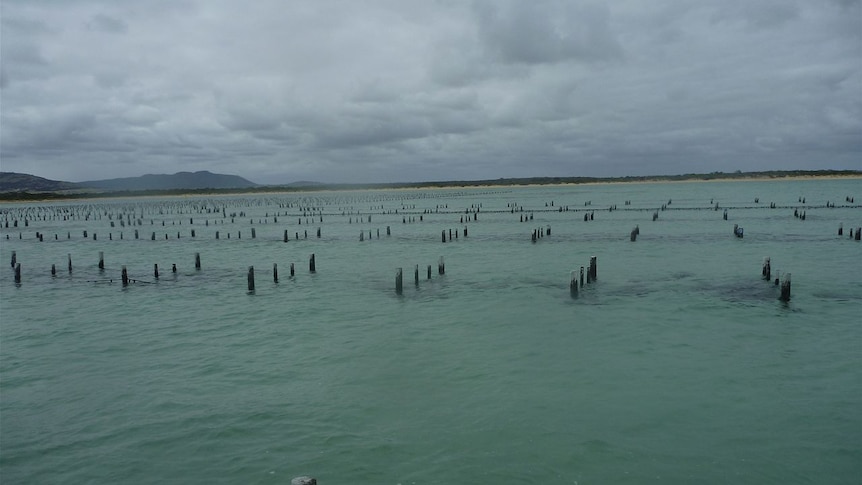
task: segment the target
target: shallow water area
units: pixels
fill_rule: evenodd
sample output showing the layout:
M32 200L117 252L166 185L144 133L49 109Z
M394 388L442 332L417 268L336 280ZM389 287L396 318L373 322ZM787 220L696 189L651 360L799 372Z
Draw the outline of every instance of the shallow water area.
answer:
M862 325L862 244L847 235L862 222L862 186L860 179L665 183L312 193L52 202L0 205L0 257L5 265L15 256L22 268L18 285L10 268L0 280L0 478L3 483L147 483L169 481L212 483L288 483L294 476L311 475L321 484L398 483L857 483L862 473ZM597 257L597 280L570 293L570 272L589 267L590 257ZM773 280L792 272L792 299L782 303ZM761 279L762 258L771 257L771 281ZM403 268L403 292L395 293L395 269ZM247 288L248 267L255 268L255 291ZM733 224L744 227L744 238L734 237ZM124 265L132 281L121 284Z

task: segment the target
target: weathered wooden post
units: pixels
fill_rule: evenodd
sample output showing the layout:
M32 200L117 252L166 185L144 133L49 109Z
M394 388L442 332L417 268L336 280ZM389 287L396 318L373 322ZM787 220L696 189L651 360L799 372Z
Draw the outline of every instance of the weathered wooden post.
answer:
M586 267L582 266L580 268L580 286L583 287L584 285L585 268Z
M218 240L219 238L219 231L216 231L215 235L215 239Z
M429 265L427 267L427 279L430 280L432 276L432 267L433 266Z
M14 281L17 285L21 283L21 265L20 263L16 263L15 267L14 276Z
M284 230L283 238L283 242L288 242L289 238L288 237L288 230Z
M843 223L841 223L840 225L839 223L838 234L840 236L844 235L843 234Z
M17 259L16 251L12 251L11 258L11 266L13 269L16 265Z
M364 241L364 231L362 230L360 230L360 234L359 239L360 242Z
M443 229L441 234L442 242L445 243L446 241L446 233L445 229Z
M153 232L151 234L151 240L154 241L156 240L156 234L157 233Z
M129 285L129 279L126 267L125 265L122 266L121 275L122 284L124 287Z
M56 276L56 265L52 263L51 272L52 277L55 276Z
M414 276L415 286L419 287L419 265L417 264L415 265Z
M171 270L173 274L176 274L177 272L177 268L175 263L172 263L172 268Z
M630 241L635 242L638 234L638 231L635 229L633 229L630 234Z
M317 238L321 238L321 229L322 228L318 227L316 232L316 236Z
M278 274L277 263L274 263L273 266L273 275L274 283L278 283Z
M134 233L134 237L136 240L139 239L139 233L138 229L135 229Z
M256 238L256 233L255 228L252 228L251 231L251 238L254 239Z
M570 293L572 297L577 296L578 292L578 279L576 271L572 270L570 274Z
M98 267L100 271L104 271L104 255L102 251L100 251L99 254L99 258Z
M316 272L315 255L313 252L310 256L309 263L309 270L312 274Z
M388 236L392 235L391 234L390 226L387 226L386 231L386 235Z
M591 256L590 259L590 264L589 271L592 281L596 281L597 279L597 257L595 256Z
M195 253L195 268L196 270L200 270L201 268L200 253L198 252L199 253Z
M862 240L862 228L857 228L855 232L855 237L853 238L857 241L858 241Z
M438 262L438 274L440 275L444 275L445 273L445 268L444 257L440 255Z
M68 270L69 274L72 274L72 270L73 270L71 254L69 252L68 257Z
M769 257L765 257L763 262L762 269L762 278L767 281L771 280L771 261Z
M293 277L294 277L295 273L295 270L294 263L290 263L290 276Z
M403 287L402 276L402 268L398 268L396 274L395 285L395 289L397 294L402 294Z
M254 270L253 266L250 266L248 270L247 278L248 286L248 291L252 293L255 289L254 274Z
M786 273L784 280L781 285L781 290L780 300L786 302L790 300L791 286L791 273Z
M157 279L159 278L159 274L158 265L157 263L154 263L154 278Z
M194 229L192 229L191 232L191 237L194 238L196 237L196 234Z

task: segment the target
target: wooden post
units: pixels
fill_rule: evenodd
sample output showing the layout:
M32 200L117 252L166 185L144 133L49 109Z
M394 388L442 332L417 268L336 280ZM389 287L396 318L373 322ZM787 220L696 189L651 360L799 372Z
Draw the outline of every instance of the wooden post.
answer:
M858 241L862 240L862 228L857 228L855 232L855 237L853 238L857 241Z
M838 235L841 236L843 235L843 223L841 223L840 225L839 223Z
M252 293L255 289L254 274L254 270L253 266L250 266L248 270L247 278L248 284L248 291Z
M102 251L100 251L99 254L99 258L98 267L100 271L104 271L104 255Z
M576 271L572 270L570 276L570 293L572 297L577 296L578 292L578 279Z
M309 270L312 274L316 272L315 255L313 252L310 256L309 263Z
M443 244L444 243L446 242L446 233L445 229L443 229L441 235Z
M390 226L387 226L386 233L387 236L390 236L391 235Z
M322 228L318 227L316 232L316 236L317 238L321 238L321 229Z
M431 279L432 271L432 267L433 266L429 265L427 267L427 279L429 280Z
M20 263L16 263L14 275L14 280L16 284L20 284L21 282L21 265Z
M294 277L295 273L295 270L294 263L290 263L290 276L293 277Z
M790 300L791 286L791 273L786 273L784 280L781 285L781 294L779 299L782 301L787 302Z
M191 236L192 238L196 237L195 231L193 228L191 231Z
M201 268L200 253L195 253L195 268L196 270L200 270Z
M415 286L419 287L419 265L417 264L415 265L414 276Z
M256 233L255 228L252 228L251 231L251 235L252 239L255 239L256 237Z
M633 229L630 234L630 241L635 242L638 234L637 230Z
M283 242L288 242L289 238L288 237L288 230L284 230L283 238Z
M771 280L771 262L769 257L765 257L763 262L762 269L762 278L767 281Z
M278 283L278 274L277 263L274 263L273 266L273 278L275 283Z
M52 264L51 270L51 274L52 276L56 276L56 265L54 264Z
M176 274L177 272L177 268L175 263L172 263L172 270L171 270L173 274Z
M17 259L16 251L12 251L11 258L11 266L13 269L16 265Z
M157 279L159 278L158 264L156 262L154 265L154 278Z
M584 285L584 280L585 270L584 266L581 266L580 269L580 286L583 287Z
M129 280L127 270L125 265L122 266L121 275L122 284L124 287L129 285Z
M444 275L445 273L445 265L443 256L440 256L439 260L438 261L438 274L440 275Z
M219 231L216 231L215 235L215 239L218 240L219 238Z
M73 270L71 254L69 252L68 257L68 270L69 274L72 274L72 270Z
M591 256L590 261L590 268L589 270L592 281L596 281L597 279L597 257L595 256Z
M402 294L403 287L402 280L402 268L398 268L396 273L395 284L395 290L397 294Z

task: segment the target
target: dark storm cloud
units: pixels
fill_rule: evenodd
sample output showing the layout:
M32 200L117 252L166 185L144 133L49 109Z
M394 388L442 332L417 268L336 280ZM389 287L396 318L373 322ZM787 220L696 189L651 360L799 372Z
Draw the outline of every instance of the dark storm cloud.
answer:
M402 1L233 1L135 2L6 0L3 5L0 68L0 163L2 170L27 172L52 178L76 180L195 170L236 173L259 182L430 180L545 175L614 175L780 169L859 168L862 149L862 5L858 0L821 0L600 2L579 0L406 2Z

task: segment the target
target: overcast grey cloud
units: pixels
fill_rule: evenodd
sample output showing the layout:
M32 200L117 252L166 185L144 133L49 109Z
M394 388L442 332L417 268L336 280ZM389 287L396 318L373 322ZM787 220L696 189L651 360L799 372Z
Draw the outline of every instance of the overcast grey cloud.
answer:
M862 169L862 0L620 0L612 2L573 0L402 1L258 0L250 2L209 0L102 1L98 0L2 0L0 21L0 169L71 181L202 170L241 175L257 183L411 181L537 176L614 176L771 169Z

